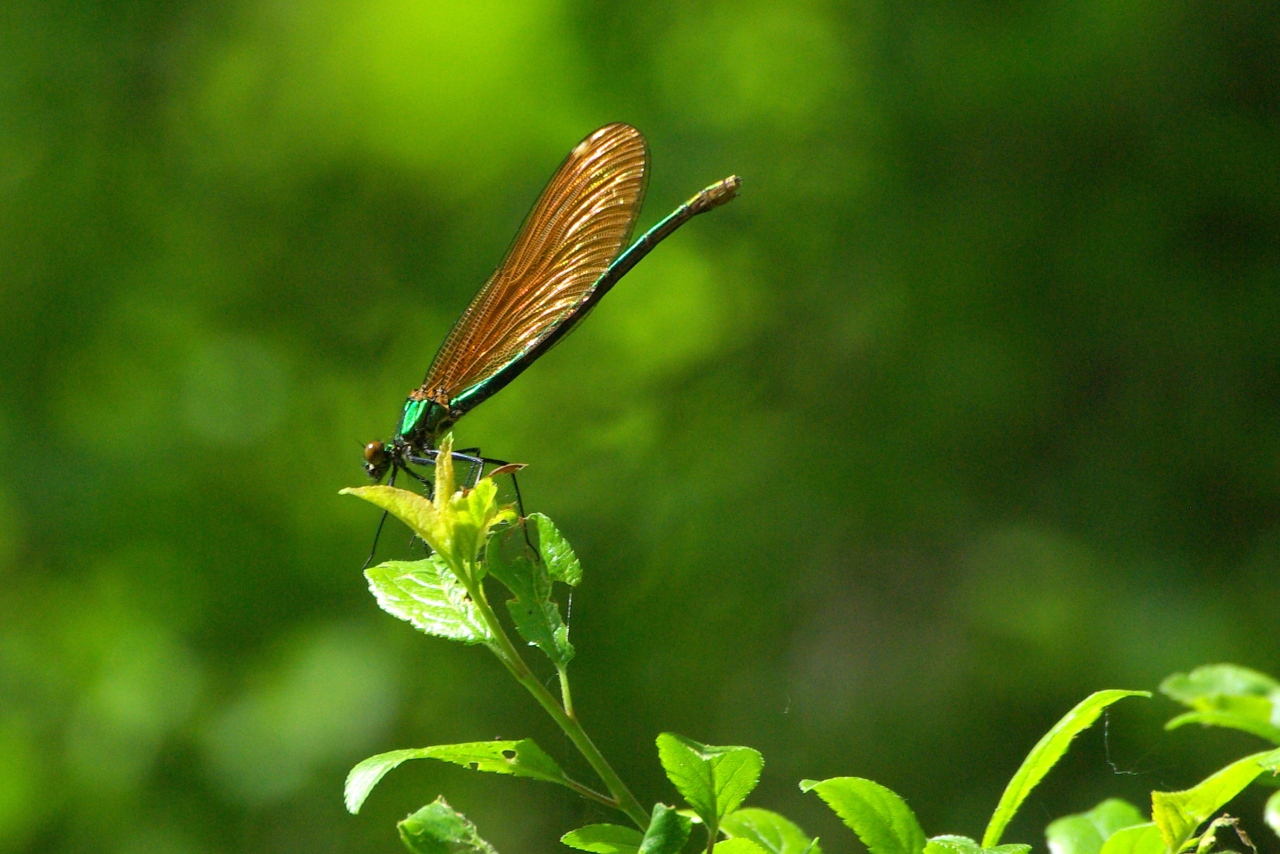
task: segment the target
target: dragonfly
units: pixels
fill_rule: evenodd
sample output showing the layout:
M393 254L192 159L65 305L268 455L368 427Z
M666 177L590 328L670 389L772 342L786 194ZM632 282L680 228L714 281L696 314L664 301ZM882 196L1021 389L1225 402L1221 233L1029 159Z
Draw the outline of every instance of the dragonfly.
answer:
M409 392L392 438L364 446L364 470L376 483L389 473L391 485L402 471L431 488L431 483L411 467L435 466L441 437L464 415L503 388L567 335L592 309L609 290L647 254L690 219L735 199L742 181L736 174L706 187L628 245L643 199L649 174L649 148L641 132L625 123L612 123L593 131L569 153L537 200L497 268L458 318L437 352L421 385ZM490 464L514 474L507 462L482 456L478 447L454 452L453 457L469 466L471 486Z

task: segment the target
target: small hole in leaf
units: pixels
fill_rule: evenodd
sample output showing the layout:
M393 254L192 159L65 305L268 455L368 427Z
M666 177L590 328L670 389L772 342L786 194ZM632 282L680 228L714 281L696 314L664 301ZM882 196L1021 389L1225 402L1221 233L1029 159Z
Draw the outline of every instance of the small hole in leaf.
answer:
M509 761L516 759L516 752L513 750L502 750L502 756Z

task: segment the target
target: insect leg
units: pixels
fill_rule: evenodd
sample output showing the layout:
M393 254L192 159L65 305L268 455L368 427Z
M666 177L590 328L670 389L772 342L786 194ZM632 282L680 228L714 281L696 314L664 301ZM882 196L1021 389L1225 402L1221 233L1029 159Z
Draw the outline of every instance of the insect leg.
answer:
M467 459L469 464L469 472L466 481L469 487L474 487L483 475L484 465L489 461L480 456L480 448L475 447L457 450L453 454L454 459Z
M517 501L518 512L521 518L523 518L527 515L525 511L516 473L512 471L511 476L513 487Z
M434 482L406 466L402 470L415 480L424 486L424 496L429 500L434 497ZM410 549L419 538L415 534L411 537L410 544ZM406 462L418 462L412 458L406 457Z
M384 510L377 527L369 555L361 568L362 572L369 567L375 558L377 546L385 523L389 514L389 511Z
M408 468L404 468L405 472L424 486L427 499L433 498L433 482L429 479L419 474ZM409 459L410 462L416 462L415 460Z
M464 460L467 464L467 475L463 480L464 487L473 488L482 476L484 464L489 461L479 456L473 456L463 452L452 452L451 457L455 460ZM418 465L427 465L435 467L439 455L438 451L433 450L424 452L433 456L423 457L406 456L405 461Z
M376 550L380 537L382 531L390 511L384 510L377 527L369 555L361 568L362 572L370 566L376 554ZM388 486L394 486L398 467L393 465L388 482Z

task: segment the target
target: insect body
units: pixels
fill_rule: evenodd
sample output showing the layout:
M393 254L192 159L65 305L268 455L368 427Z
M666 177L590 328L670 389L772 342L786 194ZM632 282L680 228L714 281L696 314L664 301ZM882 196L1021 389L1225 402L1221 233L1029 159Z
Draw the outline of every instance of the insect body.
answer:
M648 176L648 150L643 136L635 128L617 122L596 130L573 149L541 194L499 266L457 320L435 356L423 383L408 394L395 434L388 442L373 441L364 447L365 470L376 482L403 469L418 478L409 465L433 465L440 437L462 416L510 382L572 329L622 276L655 246L692 217L734 199L741 182L736 175L705 188L627 247L640 208ZM486 463L502 463L478 456L454 454L471 463L476 478Z

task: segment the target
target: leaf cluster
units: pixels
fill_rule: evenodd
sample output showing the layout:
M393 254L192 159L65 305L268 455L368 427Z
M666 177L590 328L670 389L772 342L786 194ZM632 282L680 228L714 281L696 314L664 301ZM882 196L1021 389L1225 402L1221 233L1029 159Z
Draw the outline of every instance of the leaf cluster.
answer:
M1253 846L1234 818L1214 815L1251 783L1280 775L1280 749L1270 749L1238 759L1189 789L1171 792L1152 791L1150 818L1122 799L1107 799L1085 812L1059 818L1048 825L1045 836L1052 854L1204 854L1218 845L1217 832L1230 826L1248 848ZM909 807L899 795L873 781L850 776L801 783L802 790L816 792L858 836L872 854L1026 854L1029 844L1000 844L1001 836L1025 798L1066 751L1073 737L1092 724L1107 706L1127 696L1151 696L1145 692L1102 691L1088 697L1061 719L1034 747L1010 781L989 822L981 842L953 834L927 838ZM1280 718L1280 692L1272 677L1233 665L1213 665L1167 678L1160 691L1194 710L1170 720L1169 729L1193 723L1231 727L1267 737L1280 746L1273 729ZM1263 818L1280 836L1280 795L1278 791L1269 798Z
M555 594L557 584L577 586L583 571L573 549L549 518L537 513L523 519L496 503L496 489L488 477L471 490L454 491L446 439L434 499L387 487L348 490L398 516L434 550L424 561L384 563L365 572L379 607L425 633L490 649L560 725L606 785L607 795L569 777L555 760L530 739L440 745L397 750L370 757L352 768L345 788L346 807L355 814L384 775L409 759L434 759L481 771L559 784L624 813L634 826L600 822L569 831L560 840L567 847L596 854L678 854L687 848L697 824L706 854L822 854L819 842L778 812L743 805L759 781L765 759L752 747L707 745L671 732L656 737L658 759L685 808L659 803L645 811L596 749L574 715L567 670L575 652ZM1223 663L1168 677L1159 690L1190 709L1169 721L1168 730L1192 724L1234 728L1268 740L1277 746L1236 760L1187 790L1152 793L1149 817L1124 800L1108 799L1084 812L1059 818L1048 825L1045 836L1052 854L1204 854L1216 848L1220 831L1232 827L1246 846L1253 847L1235 818L1215 815L1248 785L1280 774L1280 683L1268 675ZM853 776L801 781L800 790L817 794L874 854L1029 854L1028 843L1002 843L1004 832L1029 795L1066 753L1073 740L1119 699L1152 696L1146 691L1104 690L1092 694L1067 713L1035 744L1006 786L980 840L953 834L927 835L904 799L878 782ZM471 823L439 797L398 824L403 844L419 854L496 854ZM538 649L559 672L562 692L559 702L533 677L488 602L484 579L492 578L510 594L506 606L512 627L528 646ZM1264 819L1280 835L1279 790L1267 802Z
M757 808L738 808L758 783L764 760L759 752L749 747L706 745L673 733L662 733L656 740L659 758L666 775L690 808L677 813L661 803L655 807L653 821L658 823L660 815L668 830L658 842L653 823L643 835L629 828L608 824L591 825L566 834L560 841L570 847L599 854L675 854L683 848L696 822L705 829L707 851L718 850L723 854L821 854L821 849L789 820L774 812Z

